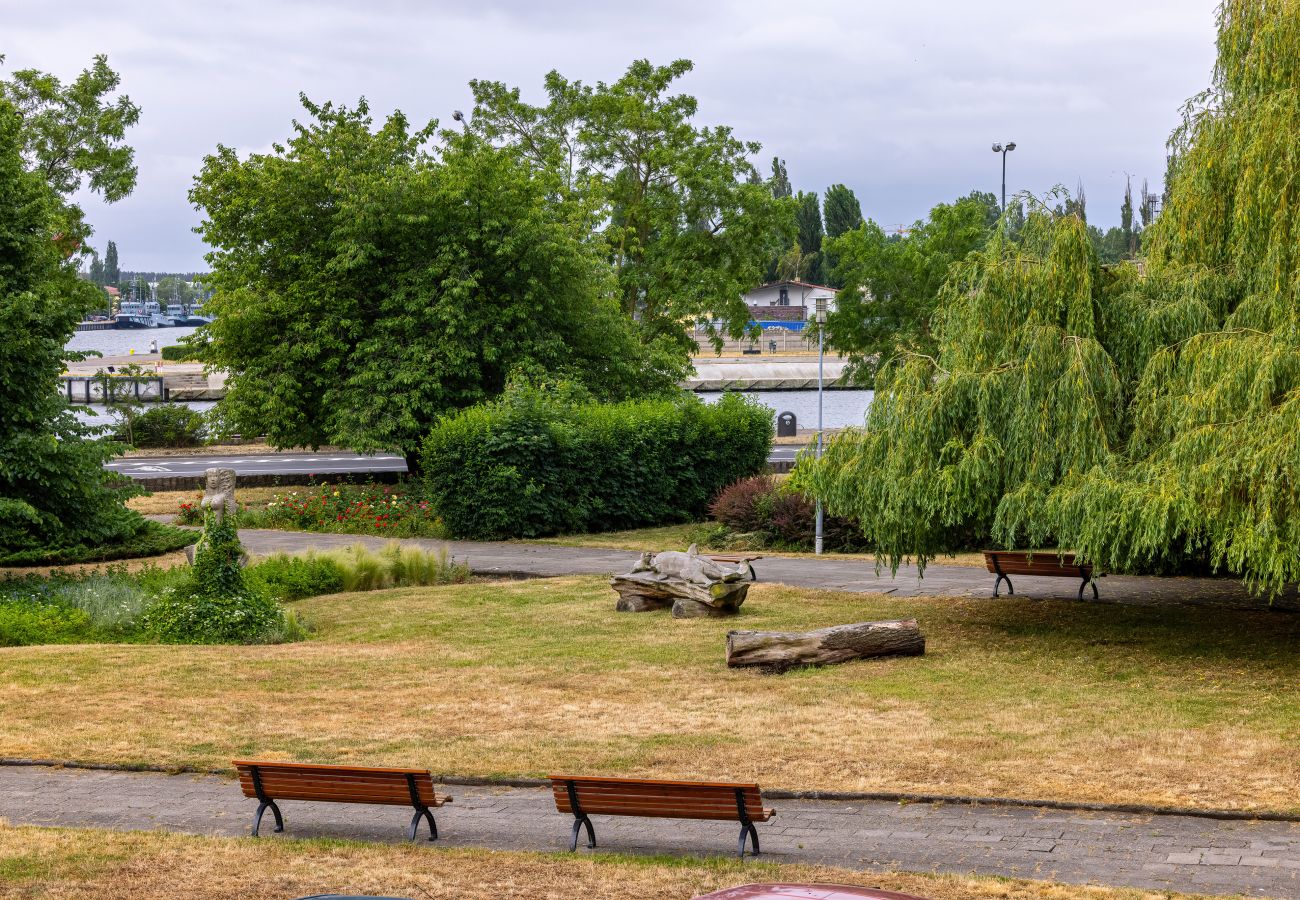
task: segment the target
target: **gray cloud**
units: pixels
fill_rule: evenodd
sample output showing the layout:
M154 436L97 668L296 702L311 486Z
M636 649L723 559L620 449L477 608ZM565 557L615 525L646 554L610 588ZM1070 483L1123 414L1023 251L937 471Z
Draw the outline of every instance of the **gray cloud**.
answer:
M1092 222L1116 224L1126 171L1157 185L1164 171L1164 145L1183 101L1206 86L1213 61L1213 0L1007 0L982 4L961 0L847 0L608 3L594 0L548 3L502 0L374 0L234 0L207 3L65 0L53 15L47 0L6 0L0 19L0 46L8 69L33 66L71 78L98 52L107 52L144 116L132 136L141 168L137 193L112 207L81 198L96 231L95 245L116 239L127 269L202 269L203 245L191 231L199 218L185 199L190 180L216 143L257 150L287 136L301 90L315 99L352 102L364 94L378 117L398 107L414 121L448 118L452 109L469 107L469 78L505 80L537 98L544 73L552 68L588 82L616 79L632 58L691 58L697 66L681 86L700 99L700 121L732 125L739 136L764 144L758 163L764 173L773 154L785 159L796 188L820 191L837 181L855 189L867 215L888 226L921 218L932 205L977 188L997 192L1001 171L989 144L1014 139L1020 147L1009 159L1009 190L1047 191L1055 183L1085 183Z

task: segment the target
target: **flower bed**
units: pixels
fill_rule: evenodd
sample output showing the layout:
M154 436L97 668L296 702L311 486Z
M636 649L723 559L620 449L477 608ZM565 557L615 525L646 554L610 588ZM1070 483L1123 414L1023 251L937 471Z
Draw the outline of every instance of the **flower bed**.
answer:
M241 524L247 527L263 527L354 534L372 534L396 537L445 537L445 528L429 503L399 485L325 485L294 490L278 495L262 510L248 510L241 516Z

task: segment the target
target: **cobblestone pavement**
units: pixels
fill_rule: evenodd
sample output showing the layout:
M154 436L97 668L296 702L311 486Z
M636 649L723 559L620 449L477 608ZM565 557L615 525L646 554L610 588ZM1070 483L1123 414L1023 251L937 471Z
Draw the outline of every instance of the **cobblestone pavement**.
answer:
M770 800L778 816L758 826L765 861L827 864L857 869L966 873L1214 894L1238 894L1294 900L1300 897L1300 825L1294 823L1223 821L1191 817L1066 812L1027 808L857 802ZM158 829L213 835L246 835L257 804L242 797L235 781L219 777L94 771L17 766L0 768L0 817L12 824L141 830ZM436 812L442 846L468 846L501 850L566 851L572 818L558 813L547 789L449 786L454 802ZM726 823L598 817L594 818L599 847L621 853L734 854L739 827ZM402 841L411 815L404 808L282 802L287 836L341 837L388 842ZM269 814L263 822L263 839L276 839Z
M992 596L993 576L981 568L931 564L920 578L914 565L902 567L895 578L886 569L877 575L873 561L860 559L769 557L753 563L759 580L803 587L865 593L889 593L895 596ZM406 540L402 541L431 548L446 547L455 558L466 560L476 574L518 574L548 576L583 574L609 575L628 571L641 555L637 552L508 542ZM1098 580L1101 602L1144 604L1184 603L1248 607L1262 606L1238 581L1224 579L1111 576ZM362 543L378 547L390 541L362 536L243 528L240 534L246 548L257 554L337 548ZM1019 577L1014 580L1016 596L1037 599L1077 599L1080 581L1072 578ZM1276 603L1275 609L1299 609L1294 588Z

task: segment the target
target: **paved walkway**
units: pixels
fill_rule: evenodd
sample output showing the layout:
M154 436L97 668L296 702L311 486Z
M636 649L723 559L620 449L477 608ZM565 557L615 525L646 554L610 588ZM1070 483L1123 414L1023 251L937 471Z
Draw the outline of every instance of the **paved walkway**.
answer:
M992 596L993 576L980 567L931 565L920 578L914 566L904 566L894 578L886 569L877 575L873 561L861 559L767 557L753 564L760 581L812 588L869 593L888 593L898 596ZM430 548L446 547L455 558L468 561L475 574L518 574L542 576L581 574L611 575L628 571L641 554L631 551L511 542L488 542L411 540L403 541ZM1168 578L1109 576L1098 581L1101 602L1162 605L1177 603L1253 607L1262 605L1237 581L1225 579ZM246 548L256 554L335 548L361 543L379 548L389 540L362 536L242 528L240 534ZM1017 577L1014 581L1017 596L1035 599L1077 599L1079 580L1072 578ZM1275 608L1299 609L1293 587Z
M1282 898L1300 898L1300 825L1291 823L1220 821L1190 817L1078 813L1036 809L893 803L773 800L777 818L758 826L765 861L831 864L854 869L968 873L1175 891ZM215 835L246 835L256 804L243 798L234 780L217 777L0 766L0 816L13 824L141 830L156 829ZM442 845L537 851L566 851L572 818L557 813L548 789L450 786L454 802L436 812ZM739 827L726 823L594 817L599 847L612 851L665 854L695 853L723 855L734 853ZM287 802L282 803L287 836L342 836L390 843L403 839L410 812L399 808ZM272 816L266 816L263 835L274 840Z

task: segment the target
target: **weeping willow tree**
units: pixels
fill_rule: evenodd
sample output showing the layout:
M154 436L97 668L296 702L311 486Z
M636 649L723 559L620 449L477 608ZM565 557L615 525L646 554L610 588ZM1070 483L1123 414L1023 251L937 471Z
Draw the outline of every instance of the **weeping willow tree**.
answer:
M1101 270L1080 220L1037 204L1017 240L1002 232L981 252L953 266L933 324L940 350L932 357L904 353L883 368L865 429L846 432L831 443L823 461L797 476L835 513L858 516L881 558L895 568L908 555L923 563L941 551L991 541L1005 547L1067 546L1106 568L1122 571L1206 567L1239 575L1259 590L1271 593L1300 578L1300 100L1300 0L1227 0L1219 9L1218 59L1211 89L1193 100L1170 143L1176 156L1169 203L1155 225L1144 264Z

